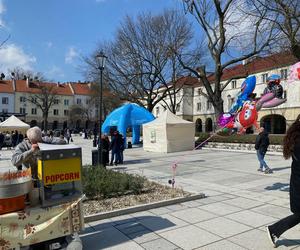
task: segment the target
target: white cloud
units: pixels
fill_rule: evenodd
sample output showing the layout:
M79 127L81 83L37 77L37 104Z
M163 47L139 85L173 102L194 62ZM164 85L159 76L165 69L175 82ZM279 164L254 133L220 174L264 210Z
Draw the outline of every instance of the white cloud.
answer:
M6 27L5 22L3 20L3 16L2 16L6 10L6 8L5 8L3 0L0 0L0 26L5 27Z
M70 64L72 64L74 61L79 55L78 51L74 48L76 47L69 47L69 48L65 56L65 63Z
M25 70L33 70L32 65L36 62L36 58L33 56L28 54L20 47L14 44L8 44L0 48L0 70L3 72L7 72L8 69L12 69L16 67L20 67Z
M61 78L65 77L65 75L62 69L57 66L55 66L55 65L51 67L47 72L47 77L51 79L51 80L54 79Z
M3 0L0 0L0 14L3 14L6 10L5 6L4 5Z

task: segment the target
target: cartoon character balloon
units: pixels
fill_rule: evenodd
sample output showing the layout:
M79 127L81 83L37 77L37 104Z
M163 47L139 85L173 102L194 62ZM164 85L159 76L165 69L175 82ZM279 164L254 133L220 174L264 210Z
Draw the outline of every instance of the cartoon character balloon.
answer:
M258 114L256 108L256 102L254 101L246 101L243 106L241 111L235 116L234 120L230 121L225 127L225 128L230 129L234 129L238 131L241 134L245 132L247 128L251 127L254 125L257 129L258 127L257 122Z
M251 77L247 77L241 86L241 91L236 100L229 111L230 114L234 114L238 112L242 107L244 102L248 100L249 100L249 95L254 91L256 84L256 77L254 76L249 76Z
M267 99L269 99L268 101L264 101L264 102L261 107L262 108L268 108L275 107L287 101L285 100L287 99L283 98L283 88L280 83L280 79L281 80L279 75L274 74L267 78L267 86L264 90L264 97L267 93ZM269 94L272 93L273 95Z

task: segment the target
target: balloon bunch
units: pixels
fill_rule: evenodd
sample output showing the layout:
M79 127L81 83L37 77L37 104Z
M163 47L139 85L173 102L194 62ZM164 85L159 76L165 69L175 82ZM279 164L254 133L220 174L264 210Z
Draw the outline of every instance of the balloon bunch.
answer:
M294 82L295 81L299 81L300 79L300 61L291 66L290 71L290 72L287 82L290 83Z
M237 132L241 134L245 133L246 129L254 126L258 129L257 119L258 117L258 113L261 108L268 108L275 107L285 102L287 100L282 97L283 93L283 89L280 83L280 76L276 75L272 75L267 78L267 87L265 88L263 96L259 99L255 99L256 95L257 94L253 93L256 85L256 77L254 76L247 77L241 86L241 90L232 106L231 107L228 113L225 113L220 116L218 120L218 125L228 131L229 129L232 133Z

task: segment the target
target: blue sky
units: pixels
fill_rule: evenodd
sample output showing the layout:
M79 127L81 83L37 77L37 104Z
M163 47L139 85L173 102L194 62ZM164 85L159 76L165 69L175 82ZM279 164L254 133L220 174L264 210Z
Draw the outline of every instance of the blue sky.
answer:
M182 8L182 4L180 0L0 0L0 24L2 27L0 31L0 38L2 42L10 34L10 39L0 49L0 71L5 73L8 68L13 68L18 66L23 68L41 72L48 78L60 82L84 80L79 68L82 63L79 56L91 54L101 40L110 40L113 36L115 31L122 19L126 14L134 16L141 12L150 11L156 14L166 8Z

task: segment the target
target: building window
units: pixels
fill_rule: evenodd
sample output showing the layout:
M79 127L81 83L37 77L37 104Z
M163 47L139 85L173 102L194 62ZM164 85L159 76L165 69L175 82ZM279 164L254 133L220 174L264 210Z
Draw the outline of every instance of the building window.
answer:
M26 100L27 99L23 96L20 96L20 102L25 102Z
M55 99L54 102L54 104L59 104L59 99Z
M156 115L159 115L159 107L156 107Z
M8 97L2 97L2 104L8 104L9 100L8 101Z
M167 107L165 106L163 106L165 112L167 109Z
M8 113L8 109L2 109L2 113Z
M180 104L177 104L176 107L176 111L179 112L180 110Z
M234 89L235 89L237 85L237 81L235 80L234 79L231 83L231 88Z
M31 102L33 103L37 103L37 98L35 97L31 97Z
M91 100L90 99L86 99L86 104L89 105Z
M197 111L201 111L201 103L199 103L201 102L197 103Z
M25 114L26 113L26 109L24 108L20 108L20 112L21 114Z
M266 83L267 82L268 74L269 73L266 73L261 75L261 79L262 83Z
M53 111L54 115L59 115L59 110L58 109L54 109L54 113Z
M198 95L201 95L201 91L202 92L200 87L199 89L198 87Z
M76 103L79 105L81 104L81 99L77 99Z
M64 116L68 116L69 114L69 110L64 110Z
M212 104L208 99L207 101L207 109L210 110L212 106Z
M30 112L34 115L38 114L37 113L37 109L36 108L32 108L32 112Z
M283 69L279 72L281 73L281 78L282 80L286 80L288 75L287 69Z
M64 105L67 106L69 105L69 100L67 99L64 100Z

